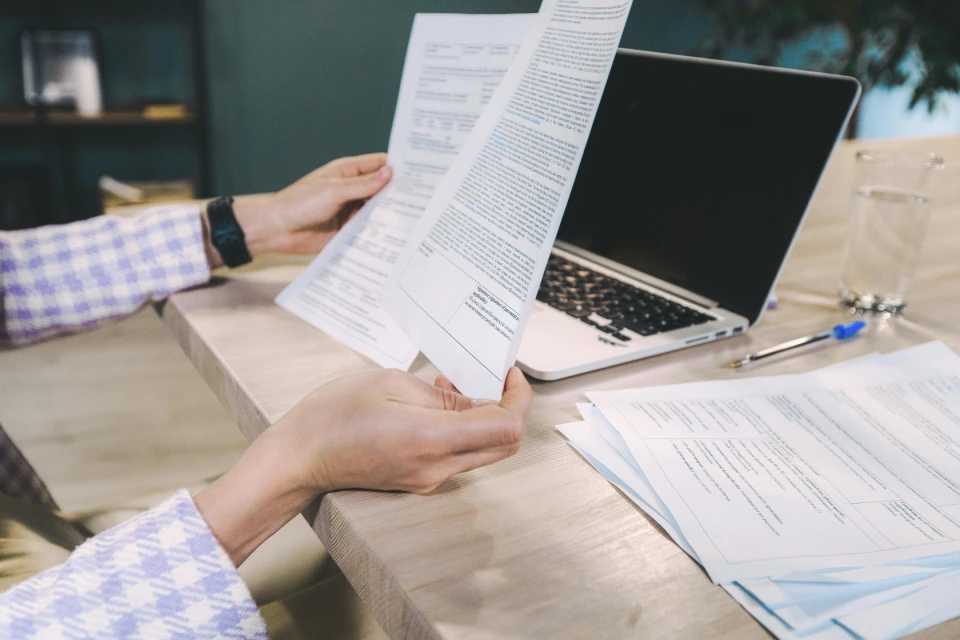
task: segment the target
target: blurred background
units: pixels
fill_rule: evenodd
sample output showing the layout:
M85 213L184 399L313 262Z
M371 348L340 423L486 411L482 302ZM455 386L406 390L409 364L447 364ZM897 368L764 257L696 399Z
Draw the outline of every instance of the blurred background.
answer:
M81 219L101 213L105 205L132 199L158 200L275 190L334 157L386 149L409 30L416 12L504 13L537 11L540 0L164 0L0 0L0 228L13 229ZM866 94L848 135L871 138L941 134L960 130L960 3L940 0L675 0L668 2L636 0L621 46L662 52L699 55L855 75L863 82ZM134 184L133 193L103 177Z

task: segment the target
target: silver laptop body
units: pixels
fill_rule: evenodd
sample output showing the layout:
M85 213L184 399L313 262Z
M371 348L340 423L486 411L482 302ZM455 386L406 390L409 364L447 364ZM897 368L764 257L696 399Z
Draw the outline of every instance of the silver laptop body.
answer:
M758 322L805 216L832 151L844 130L861 91L852 78L620 49L618 52L518 357L520 368L537 379L554 380L736 335Z

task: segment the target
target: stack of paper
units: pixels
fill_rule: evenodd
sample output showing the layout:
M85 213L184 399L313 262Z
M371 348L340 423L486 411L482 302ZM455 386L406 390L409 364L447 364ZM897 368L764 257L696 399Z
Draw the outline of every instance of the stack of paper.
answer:
M577 406L585 421L557 427L584 458L650 516L738 602L779 638L830 640L895 638L960 615L960 408L960 358L941 343L932 343L883 356L872 356L808 374L701 383L587 394L592 403Z

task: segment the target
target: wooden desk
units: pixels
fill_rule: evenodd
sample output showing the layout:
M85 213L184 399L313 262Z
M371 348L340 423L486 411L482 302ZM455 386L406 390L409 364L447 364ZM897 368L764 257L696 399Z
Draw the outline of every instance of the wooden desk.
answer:
M535 383L536 398L523 448L517 456L499 464L454 478L429 497L352 491L326 495L313 522L316 532L391 637L430 638L768 638L768 634L628 500L604 480L566 444L553 425L578 419L574 405L587 389L611 389L745 375L800 372L874 351L887 351L940 338L960 352L960 170L960 137L881 144L931 150L945 156L948 167L934 192L938 205L906 320L875 324L866 336L851 343L736 372L722 367L737 355L831 326L846 317L835 302L855 148L871 145L844 143L838 150L778 288L781 305L744 336L553 383ZM247 438L253 439L312 389L339 376L374 366L271 302L307 262L271 259L223 276L207 287L174 295L160 311L191 359L237 421ZM960 637L960 619L917 634L924 639ZM411 371L430 381L437 371L421 357Z

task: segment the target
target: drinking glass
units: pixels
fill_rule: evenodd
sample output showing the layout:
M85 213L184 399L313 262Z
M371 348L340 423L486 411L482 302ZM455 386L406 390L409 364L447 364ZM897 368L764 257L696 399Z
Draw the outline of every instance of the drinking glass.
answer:
M883 315L900 315L905 308L907 291L915 273L928 224L930 213L929 197L926 192L930 176L944 167L943 159L933 154L898 150L872 150L858 152L856 158L856 179L849 225L844 269L840 284L841 305L856 312Z

